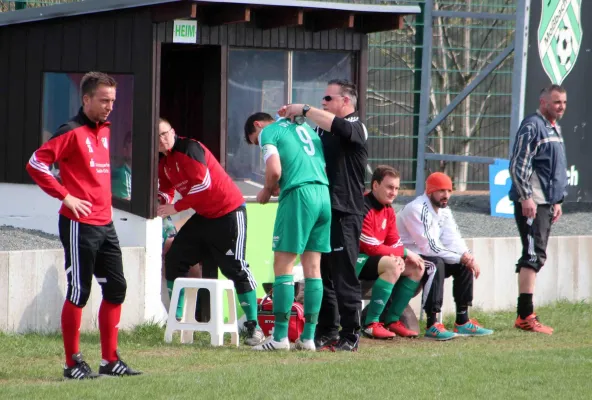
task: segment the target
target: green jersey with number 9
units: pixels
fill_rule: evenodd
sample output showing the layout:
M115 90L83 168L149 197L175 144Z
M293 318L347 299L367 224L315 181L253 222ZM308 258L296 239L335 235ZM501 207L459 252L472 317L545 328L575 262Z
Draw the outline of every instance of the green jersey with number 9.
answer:
M328 185L328 180L325 168L325 161L321 139L315 131L306 123L300 124L293 123L288 119L280 119L264 128L260 134L259 141L265 163L272 154L279 154L282 169L279 184L281 191L280 197L292 189L308 184L317 184Z

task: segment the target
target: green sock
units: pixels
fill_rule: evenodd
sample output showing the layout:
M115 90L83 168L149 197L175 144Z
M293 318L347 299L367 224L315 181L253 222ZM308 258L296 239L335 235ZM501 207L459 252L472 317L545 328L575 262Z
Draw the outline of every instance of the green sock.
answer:
M238 294L238 299L241 306L245 314L247 321L255 321L258 328L257 313L257 299L256 292L253 290L242 294Z
M284 275L276 277L273 287L273 313L275 317L275 322L273 334L273 337L276 342L282 340L288 336L288 330L290 314L294 299L295 291L293 277L293 275Z
M369 304L366 318L365 325L368 325L374 322L378 322L381 315L387 302L390 297L393 290L394 284L386 281L380 278L378 278L372 288L372 293L371 300Z
M386 325L398 321L407 306L414 295L420 283L419 281L415 281L407 277L401 277L395 285L393 296L393 300L386 316Z
M177 306L176 314L176 318L180 320L183 316L184 300L184 289L182 289L179 294L179 298ZM167 286L169 297L169 299L171 299L174 285L174 281L171 281L167 280Z
M310 340L314 339L315 331L321 306L323 291L322 279L318 278L305 278L304 299L304 305L305 323L303 332L300 336L301 340Z

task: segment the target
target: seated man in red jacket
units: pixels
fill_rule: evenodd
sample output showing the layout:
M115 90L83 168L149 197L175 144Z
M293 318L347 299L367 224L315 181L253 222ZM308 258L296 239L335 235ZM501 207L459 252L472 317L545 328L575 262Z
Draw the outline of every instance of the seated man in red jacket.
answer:
M255 346L263 342L265 338L257 323L257 313L256 282L245 259L247 229L246 206L243 196L240 190L209 150L201 143L192 139L178 137L168 121L160 118L159 127L159 151L162 155L159 161L159 196L166 201L158 207L157 215L163 218L191 208L196 211L178 232L169 250L165 256L165 275L169 287L177 277L186 277L192 265L206 261L214 261L219 267L224 276L233 281L239 301L247 320L244 325L247 331L246 345ZM172 205L175 190L183 197Z
M372 295L362 332L368 337L378 339L390 339L397 335L404 337L416 337L419 333L407 329L400 320L401 315L418 288L424 272L424 261L420 256L403 247L397 230L395 213L391 203L396 199L400 185L400 173L390 166L378 166L374 172L371 181L371 191L364 196L365 214L360 241L360 254L355 268L360 280L376 280L372 290ZM378 321L392 293L393 301L387 312L385 324Z

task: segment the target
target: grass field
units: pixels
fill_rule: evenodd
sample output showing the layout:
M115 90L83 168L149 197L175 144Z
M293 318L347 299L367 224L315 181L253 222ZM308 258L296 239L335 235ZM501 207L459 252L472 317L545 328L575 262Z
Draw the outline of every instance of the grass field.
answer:
M482 324L497 331L493 336L482 338L460 338L449 342L439 343L418 339L398 339L387 342L363 340L359 353L256 353L245 347L209 348L207 335L197 335L195 345L163 344L163 329L156 326L143 326L120 336L120 347L123 359L132 366L145 372L144 376L127 378L105 378L92 381L61 381L61 366L64 360L60 335L0 335L0 399L240 399L349 399L356 398L373 399L388 398L407 399L591 399L592 392L592 305L583 303L560 303L552 307L539 308L538 312L542 320L555 328L555 334L551 337L514 330L513 325L514 313L474 314ZM100 353L97 333L83 335L81 347L86 359L94 369L98 368Z

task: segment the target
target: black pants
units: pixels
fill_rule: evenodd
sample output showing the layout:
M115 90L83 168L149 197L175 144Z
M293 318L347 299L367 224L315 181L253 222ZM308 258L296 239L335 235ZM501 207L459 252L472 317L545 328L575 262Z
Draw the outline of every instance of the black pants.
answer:
M522 205L517 201L514 206L514 213L522 244L522 254L516 265L516 272L519 274L521 267L530 268L537 272L544 266L547 257L546 250L551 229L553 216L553 206L546 204L537 206L537 210L536 217L531 221L522 214Z
M241 294L256 289L256 282L245 259L247 232L246 208L242 206L228 214L219 218L211 219L195 214L187 221L177 234L170 249L165 256L166 280L173 281L178 277L186 277L190 268L199 262L210 261L219 267L223 275L234 282L236 293ZM211 271L204 271L203 277L211 276Z
M107 301L114 304L120 304L124 302L127 286L123 271L122 256L116 231L112 222L107 225L99 226L90 225L74 221L60 215L59 220L59 231L60 239L64 248L67 283L67 300L80 307L84 307L90 295L93 274L101 286L103 298Z
M422 256L423 259L432 262L436 267L436 271L424 307L426 314L440 313L442 308L444 292L444 283L446 278L453 277L453 297L457 306L471 306L473 297L473 274L471 270L460 264L446 264L441 258Z
M357 333L360 329L361 301L361 289L360 282L357 276L355 267L359 251L359 240L361 233L363 217L359 215L347 214L332 210L331 239L332 253L322 254L321 261L321 273L324 289L322 303L317 327L316 336L327 335L336 336L341 325L341 337L347 337Z

